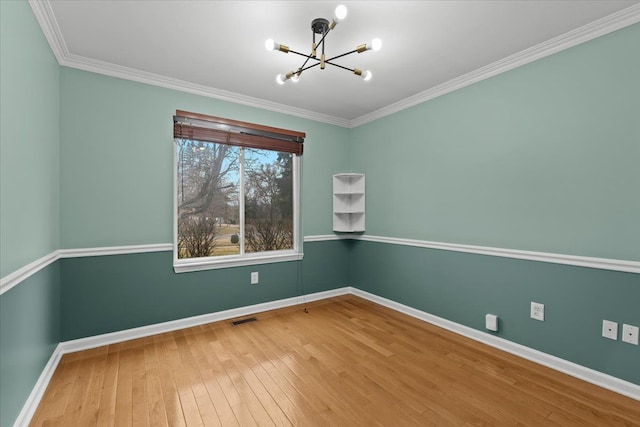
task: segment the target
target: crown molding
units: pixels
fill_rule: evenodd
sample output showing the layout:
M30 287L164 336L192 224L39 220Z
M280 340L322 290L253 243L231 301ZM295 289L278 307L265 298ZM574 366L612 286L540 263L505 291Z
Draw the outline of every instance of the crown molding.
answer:
M348 120L278 103L210 87L152 73L88 58L73 54L68 54L59 65L151 85L234 103L276 112L343 127L349 127Z
M349 122L349 127L354 128L401 111L435 98L524 65L586 42L609 33L640 22L640 3L556 37L458 77L434 87L377 110L354 119Z
M416 105L553 54L617 30L640 22L640 4L635 5L544 42L422 92L352 120L346 119L239 94L135 69L121 66L76 55L69 52L54 14L49 0L28 0L35 16L59 64L68 67L138 82L151 85L249 106L343 127L354 128L409 108Z
M30 5L37 20L57 60L59 65L146 84L211 98L276 112L343 127L349 127L349 120L261 99L165 76L76 55L69 52L49 0L29 0Z
M56 59L59 64L62 65L65 59L69 54L69 51L54 14L49 0L28 0L29 4Z

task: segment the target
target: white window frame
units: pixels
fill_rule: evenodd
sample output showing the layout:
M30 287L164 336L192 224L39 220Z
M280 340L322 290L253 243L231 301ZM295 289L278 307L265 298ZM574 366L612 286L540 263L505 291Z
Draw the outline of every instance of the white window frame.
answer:
M300 155L292 154L293 160L293 249L255 253L247 253L195 258L178 258L178 173L177 140L174 138L173 147L173 263L174 272L179 273L244 266L302 260L303 256L301 232L300 197L300 172L302 159ZM241 184L241 192L239 199L240 219L240 239L244 239L244 191L243 184ZM241 183L245 180L241 170L240 177ZM244 167L243 161L240 168Z

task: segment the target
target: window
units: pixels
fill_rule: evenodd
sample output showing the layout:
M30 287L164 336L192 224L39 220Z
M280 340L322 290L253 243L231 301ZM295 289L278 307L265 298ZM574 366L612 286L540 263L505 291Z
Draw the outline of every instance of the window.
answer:
M174 270L178 272L302 259L299 226L299 165L303 147L304 134L297 132L178 111L174 119L175 165Z

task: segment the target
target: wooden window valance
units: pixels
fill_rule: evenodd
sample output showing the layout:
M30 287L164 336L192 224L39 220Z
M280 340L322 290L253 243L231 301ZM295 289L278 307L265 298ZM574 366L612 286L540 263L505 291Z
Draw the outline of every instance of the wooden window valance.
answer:
M257 149L265 149L274 151L287 152L302 156L305 133L244 122L177 110L174 119L174 138L190 139L231 145Z

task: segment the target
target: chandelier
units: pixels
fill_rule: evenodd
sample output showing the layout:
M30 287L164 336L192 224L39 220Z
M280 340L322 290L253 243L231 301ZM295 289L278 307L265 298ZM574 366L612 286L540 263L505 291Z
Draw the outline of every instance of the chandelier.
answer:
M266 50L274 50L286 53L292 53L306 58L303 63L297 70L289 72L285 74L279 74L276 78L277 83L283 85L288 79L297 82L303 72L319 65L320 69L324 70L327 64L349 71L369 82L372 77L371 71L367 70L363 71L356 68L350 68L337 64L332 61L354 53L360 53L370 50L378 51L381 47L382 43L379 38L374 38L371 42L357 46L354 50L338 55L331 57L327 59L325 53L325 39L329 32L335 28L337 24L346 18L347 14L347 9L344 5L340 5L335 8L334 16L331 22L323 18L316 18L311 22L312 38L311 53L307 55L293 50L285 45L277 43L272 39L268 39L265 43ZM321 49L321 54L319 59L317 53L317 49ZM316 44L316 36L321 37ZM307 65L310 61L315 61L311 65Z

